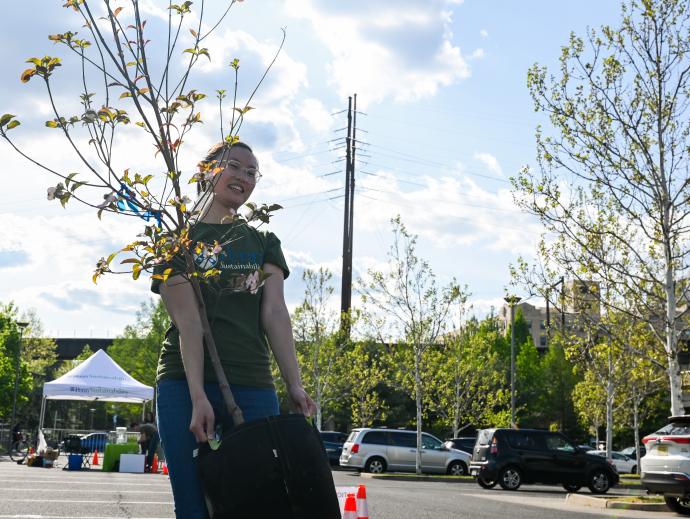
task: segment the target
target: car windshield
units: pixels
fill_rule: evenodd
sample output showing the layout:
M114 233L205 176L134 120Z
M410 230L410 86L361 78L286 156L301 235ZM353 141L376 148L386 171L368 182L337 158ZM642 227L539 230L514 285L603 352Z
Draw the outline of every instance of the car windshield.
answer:
M479 431L477 438L477 444L482 445L489 445L494 434L495 430L493 429L487 429Z
M672 436L675 435L679 436L684 435L690 435L690 423L684 422L672 422L656 432L655 434L664 435L668 435Z

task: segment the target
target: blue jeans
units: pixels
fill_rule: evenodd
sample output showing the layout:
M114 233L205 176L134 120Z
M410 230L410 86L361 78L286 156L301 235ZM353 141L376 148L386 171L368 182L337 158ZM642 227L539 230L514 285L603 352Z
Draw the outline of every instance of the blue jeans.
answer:
M157 415L160 440L168 467L174 500L176 517L180 519L208 519L203 491L197 475L195 460L192 453L197 447L197 442L194 436L189 430L192 412L192 404L186 379L164 379L157 383ZM237 403L242 410L246 421L254 420L279 414L279 405L276 393L274 389L231 385L231 390ZM204 384L205 392L214 410L216 422L231 425L232 420L225 407L221 392L217 384Z

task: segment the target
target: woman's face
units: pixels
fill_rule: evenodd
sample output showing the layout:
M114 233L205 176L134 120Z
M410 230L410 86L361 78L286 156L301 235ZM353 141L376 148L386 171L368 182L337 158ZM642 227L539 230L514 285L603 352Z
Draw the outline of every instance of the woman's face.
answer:
M217 165L222 171L216 174L213 180L214 184L214 203L220 203L224 207L236 210L247 201L254 189L258 175L258 163L253 153L245 148L237 146L231 148Z

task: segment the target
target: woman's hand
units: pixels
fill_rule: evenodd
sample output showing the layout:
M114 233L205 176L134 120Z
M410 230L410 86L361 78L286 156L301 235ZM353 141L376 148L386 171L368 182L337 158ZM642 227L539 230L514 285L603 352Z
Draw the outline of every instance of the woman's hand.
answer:
M193 406L191 422L189 429L194 435L197 441L200 443L206 442L214 437L215 431L215 417L213 408L205 395L192 401Z
M314 402L305 390L301 385L288 386L288 394L290 402L290 406L293 411L309 416L316 413L316 406Z

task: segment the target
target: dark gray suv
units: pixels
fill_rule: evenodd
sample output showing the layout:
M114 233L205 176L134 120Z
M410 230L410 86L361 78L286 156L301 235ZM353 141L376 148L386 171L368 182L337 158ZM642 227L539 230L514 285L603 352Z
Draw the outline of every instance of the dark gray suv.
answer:
M593 494L605 493L620 480L614 464L599 456L591 455L580 449L561 433L541 430L519 429L489 429L479 431L470 466L470 474L476 478L479 485L485 488L493 488L497 483L505 490L516 490L524 483L561 484L568 492L575 492L586 485Z

